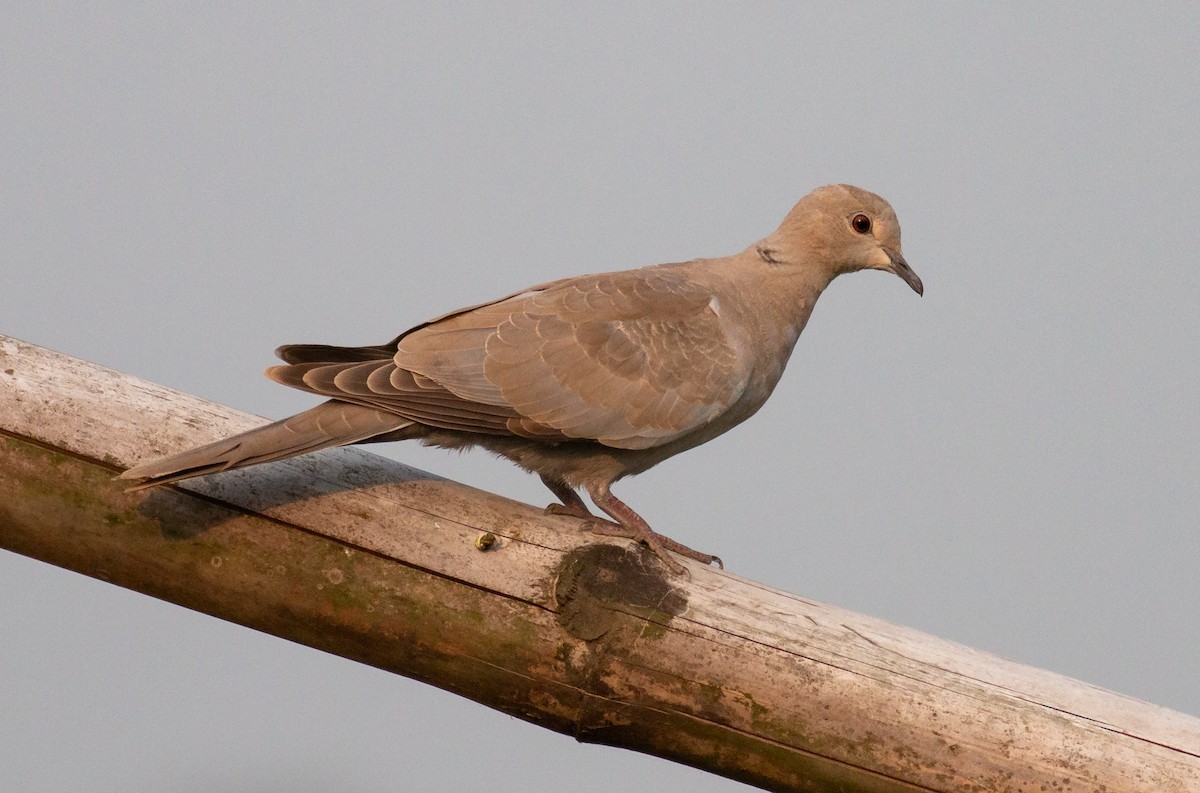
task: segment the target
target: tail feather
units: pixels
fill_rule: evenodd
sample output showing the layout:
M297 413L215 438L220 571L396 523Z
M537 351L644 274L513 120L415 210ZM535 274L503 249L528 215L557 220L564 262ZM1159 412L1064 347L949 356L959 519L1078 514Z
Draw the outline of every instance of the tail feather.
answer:
M318 363L339 363L359 361L390 360L396 353L395 343L388 345L379 345L359 347L345 347L315 344L299 344L285 345L276 349L275 355L289 364Z
M309 410L280 421L180 453L153 460L125 471L117 478L137 481L128 490L138 490L201 475L283 459L327 448L366 441L380 435L391 435L393 439L401 439L403 429L414 423L400 416L368 407L330 400Z

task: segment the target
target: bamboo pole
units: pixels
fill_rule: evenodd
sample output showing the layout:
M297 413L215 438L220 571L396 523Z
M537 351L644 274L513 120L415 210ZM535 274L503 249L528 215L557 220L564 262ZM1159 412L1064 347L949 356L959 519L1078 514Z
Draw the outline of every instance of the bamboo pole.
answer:
M805 791L1084 791L1178 793L1200 790L1200 720L923 634L805 599L691 563L686 579L669 575L648 551L622 541L587 536L574 521L447 481L358 450L337 450L130 495L110 477L135 462L246 429L262 419L0 335L0 547L324 650L427 682L575 738L650 753L769 789Z

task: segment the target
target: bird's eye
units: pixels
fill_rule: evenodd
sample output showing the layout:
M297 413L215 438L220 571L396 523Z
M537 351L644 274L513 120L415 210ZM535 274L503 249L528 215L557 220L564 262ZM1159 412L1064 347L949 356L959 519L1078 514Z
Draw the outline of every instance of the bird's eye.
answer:
M859 213L855 215L851 220L852 229L861 234L866 234L870 232L872 227L871 219L867 215Z

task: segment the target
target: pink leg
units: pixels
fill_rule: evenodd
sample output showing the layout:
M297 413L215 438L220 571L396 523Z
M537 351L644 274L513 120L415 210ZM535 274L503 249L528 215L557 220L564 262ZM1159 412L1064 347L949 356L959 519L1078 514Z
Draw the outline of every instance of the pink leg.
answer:
M585 519L595 519L585 503L573 487L562 480L553 478L546 475L541 475L541 480L554 494L563 503L559 504L552 503L544 509L547 514L563 515Z
M685 568L669 556L668 550L708 565L714 562L723 569L723 563L718 557L696 551L680 543L653 531L643 518L610 492L608 485L588 485L588 493L597 506L616 521L616 525L594 520L591 530L595 533L634 539L648 546L676 575L685 572Z

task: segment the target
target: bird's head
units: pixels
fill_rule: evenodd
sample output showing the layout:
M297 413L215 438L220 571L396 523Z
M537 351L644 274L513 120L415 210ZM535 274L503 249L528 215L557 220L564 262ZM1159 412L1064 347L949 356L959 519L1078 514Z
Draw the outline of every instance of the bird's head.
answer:
M898 275L919 295L923 294L923 282L908 265L902 253L899 221L892 207L878 195L850 185L836 184L817 188L801 199L789 213L779 228L759 244L760 253L780 261L824 268L829 279L843 273L867 269L884 270Z

